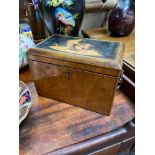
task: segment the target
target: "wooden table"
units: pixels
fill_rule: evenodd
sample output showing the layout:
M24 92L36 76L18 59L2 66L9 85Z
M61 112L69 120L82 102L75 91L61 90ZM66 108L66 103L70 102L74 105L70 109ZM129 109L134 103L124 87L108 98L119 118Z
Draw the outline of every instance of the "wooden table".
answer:
M20 72L20 80L26 83L30 90L32 94L32 101L33 105L27 118L21 124L19 129L20 151L20 155L39 155L43 154L54 155L70 155L68 154L83 155L89 154L91 153L97 155L117 155L124 152L128 155L133 147L134 143L134 125L132 121L131 121L134 117L134 107L133 103L122 91L118 90L115 95L114 104L112 110L111 116L106 116L80 108L56 101L42 97L38 96L32 78L31 74L28 67L27 67Z
M125 44L125 50L123 66L124 74L123 78L124 82L123 81L122 87L123 91L127 93L130 98L132 98L132 100L135 100L135 31L134 31L130 34L128 36L122 37L115 37L109 36L108 31L106 28L90 28L92 29L88 29L82 30L82 33L84 37L89 38L103 40L113 41L122 42Z

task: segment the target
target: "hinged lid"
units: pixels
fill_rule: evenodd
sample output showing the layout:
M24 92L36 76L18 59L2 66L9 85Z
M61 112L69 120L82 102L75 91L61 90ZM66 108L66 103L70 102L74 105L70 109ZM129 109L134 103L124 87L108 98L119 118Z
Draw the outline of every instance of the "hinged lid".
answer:
M28 50L28 59L41 61L50 63L49 57L51 59L51 63L52 63L52 59L65 61L69 62L64 64L68 66L72 67L73 63L77 63L76 68L74 65L74 68L82 69L95 72L100 73L106 74L114 76L118 76L122 67L123 60L124 46L122 43L116 42L103 41L92 39L81 38L68 36L58 35L53 35L37 45L37 48L32 48ZM40 59L40 57L44 57L44 59Z

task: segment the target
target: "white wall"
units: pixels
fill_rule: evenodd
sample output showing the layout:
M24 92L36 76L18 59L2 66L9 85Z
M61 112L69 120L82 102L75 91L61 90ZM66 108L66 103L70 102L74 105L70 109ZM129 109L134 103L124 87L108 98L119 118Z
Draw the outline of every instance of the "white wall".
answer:
M85 13L81 28L83 31L83 29L92 28L101 27L102 23L103 24L105 17L105 12L92 12L90 13Z

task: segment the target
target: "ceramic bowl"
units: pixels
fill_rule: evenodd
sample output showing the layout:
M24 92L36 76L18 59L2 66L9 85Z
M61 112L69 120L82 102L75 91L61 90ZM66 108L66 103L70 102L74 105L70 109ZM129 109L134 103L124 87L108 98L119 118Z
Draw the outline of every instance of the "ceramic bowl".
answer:
M32 105L31 99L31 95L30 91L24 82L20 81L19 82L19 126L20 124L27 116L29 112Z

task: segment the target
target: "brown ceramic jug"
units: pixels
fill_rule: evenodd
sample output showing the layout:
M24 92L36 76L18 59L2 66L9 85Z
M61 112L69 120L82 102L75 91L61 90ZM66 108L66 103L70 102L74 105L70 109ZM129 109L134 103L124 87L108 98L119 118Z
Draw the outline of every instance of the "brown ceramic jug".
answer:
M115 36L125 36L131 33L134 28L135 22L135 7L134 0L118 0L118 4L116 6L110 13L108 21L108 28L110 35Z

